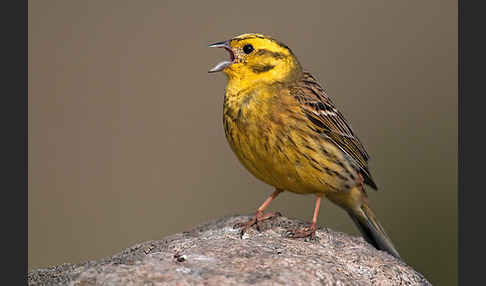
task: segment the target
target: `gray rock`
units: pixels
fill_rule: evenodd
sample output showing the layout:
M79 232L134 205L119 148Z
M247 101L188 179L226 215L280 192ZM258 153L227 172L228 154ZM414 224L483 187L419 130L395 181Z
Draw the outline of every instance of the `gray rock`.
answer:
M28 274L28 285L266 285L431 285L425 278L405 263L384 252L375 249L360 237L354 237L327 229L317 229L315 240L286 238L286 233L290 230L306 226L302 221L279 217L262 223L262 231L251 230L240 238L239 231L231 227L237 222L250 220L250 216L232 216L219 219L200 226L190 231L169 236L161 240L144 242L133 246L114 256L97 261L91 261L80 264L66 264L46 269L34 270Z

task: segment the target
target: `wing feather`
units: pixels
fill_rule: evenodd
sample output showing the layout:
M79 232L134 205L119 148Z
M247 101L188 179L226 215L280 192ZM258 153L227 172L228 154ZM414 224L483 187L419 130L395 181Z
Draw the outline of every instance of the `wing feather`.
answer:
M352 160L359 166L361 175L362 175L365 183L376 189L378 189L368 169L368 161L370 157L362 144L341 112L335 106L324 90L310 73L305 72L303 77L297 86L292 90L292 94L300 103L303 111L312 124L314 130L319 133L325 135L329 138Z

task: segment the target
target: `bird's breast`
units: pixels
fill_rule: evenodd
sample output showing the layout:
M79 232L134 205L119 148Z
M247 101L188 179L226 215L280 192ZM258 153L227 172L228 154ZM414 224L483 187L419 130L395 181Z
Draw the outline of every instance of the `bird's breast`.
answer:
M251 91L235 93L227 92L225 98L223 112L223 121L226 138L231 148L243 165L255 176L261 180L271 185L278 186L279 176L275 169L276 162L273 156L275 152L275 133L278 132L279 127L275 124L272 111L272 98L261 92Z
M348 178L341 177L333 170L343 170L338 173L346 174L348 167L343 165L332 153L339 154L335 146L323 137L316 134L307 126L308 121L304 119L299 106L295 104L292 98L283 93L278 96L271 96L275 93L264 94L253 91L235 93L227 92L225 97L223 121L226 138L231 148L241 163L257 178L275 187L298 193L332 192L343 188L343 184L348 183Z

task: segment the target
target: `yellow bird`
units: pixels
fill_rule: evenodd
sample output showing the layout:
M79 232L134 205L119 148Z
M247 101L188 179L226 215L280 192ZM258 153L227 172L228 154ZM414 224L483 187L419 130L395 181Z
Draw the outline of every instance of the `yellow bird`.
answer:
M239 160L254 176L276 189L258 209L254 218L249 222L238 224L242 229L242 233L260 221L274 217L275 213L263 214L266 208L283 190L301 194L315 194L317 198L312 223L310 227L294 231L290 236L294 238L310 236L314 238L320 203L323 196L346 210L367 241L379 250L383 250L398 258L400 256L369 206L364 184L377 188L368 169L369 156L347 121L314 77L303 69L293 52L284 44L268 36L257 34L244 34L226 41L213 44L209 47L225 48L230 54L229 61L220 62L208 72L224 72L228 79L224 100L223 121L226 139Z

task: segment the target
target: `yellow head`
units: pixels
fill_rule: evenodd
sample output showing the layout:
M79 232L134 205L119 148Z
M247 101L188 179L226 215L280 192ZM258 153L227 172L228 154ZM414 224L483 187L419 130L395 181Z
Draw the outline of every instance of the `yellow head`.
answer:
M249 82L257 81L270 82L284 82L295 79L302 71L300 64L289 48L285 45L275 40L270 37L259 34L243 34L227 41L216 43L209 46L212 47L217 47L226 49L230 54L230 60L221 62L208 72L217 72L222 71L227 75L230 80L237 80Z

